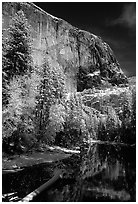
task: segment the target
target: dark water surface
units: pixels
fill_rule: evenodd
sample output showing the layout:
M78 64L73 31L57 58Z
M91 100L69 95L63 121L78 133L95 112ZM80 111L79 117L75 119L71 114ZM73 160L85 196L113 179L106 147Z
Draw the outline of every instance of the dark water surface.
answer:
M32 201L43 202L77 202L108 201L136 201L136 147L119 145L98 144L94 144L88 149L84 150L82 156L77 155L73 155L72 157L59 162L55 162L54 164L45 164L30 168L23 171L15 174L3 175L3 193L13 192L17 191L20 198L22 198L48 180L53 176L53 172L58 168L62 168L66 170L66 172L63 178L56 181L48 190L43 192L36 198Z

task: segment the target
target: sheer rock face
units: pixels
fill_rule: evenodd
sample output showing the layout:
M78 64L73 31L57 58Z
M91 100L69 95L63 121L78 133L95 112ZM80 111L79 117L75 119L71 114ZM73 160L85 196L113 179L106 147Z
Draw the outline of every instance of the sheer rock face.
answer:
M8 28L10 23L11 18L18 10L22 9L28 21L31 26L31 30L33 45L33 49L32 54L35 65L41 65L45 56L51 67L59 67L64 70L66 76L66 80L67 88L69 92L81 91L86 88L90 88L105 81L110 84L118 84L127 82L127 80L121 69L119 64L114 55L113 52L107 43L103 42L101 38L94 35L88 32L79 29L74 27L65 21L61 19L55 17L47 13L38 7L31 3L3 2L3 28Z

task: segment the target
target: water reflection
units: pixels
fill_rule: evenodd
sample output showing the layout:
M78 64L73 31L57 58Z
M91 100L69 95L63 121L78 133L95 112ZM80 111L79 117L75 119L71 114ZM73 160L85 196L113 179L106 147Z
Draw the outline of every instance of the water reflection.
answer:
M99 144L93 144L89 149L84 155L82 162L81 170L83 181L82 199L82 201L135 201L135 161L135 148L124 146L118 146ZM130 157L131 154L131 159Z
M8 183L8 192L17 191L21 198L42 184L46 181L51 178L55 168L63 168L67 170L67 175L58 181L46 191L32 201L43 202L83 202L90 201L88 202L99 201L101 202L106 201L136 201L136 148L134 147L117 145L99 144L94 144L90 147L85 149L80 155L72 155L72 158L66 159L59 163L51 164L51 166L44 165L28 169L24 172L20 172L15 176L13 175L9 178L5 177L3 184L6 188Z
M63 162L69 172L73 164L73 170L72 177L76 179L73 180L69 179L63 179L57 182L49 191L45 192L39 197L34 201L45 201L50 202L54 201L59 202L92 202L97 201L101 202L106 201L136 201L135 190L136 190L135 183L136 178L135 177L135 162L136 164L135 158L136 154L135 153L135 147L124 146L118 145L93 144L90 148L84 150L80 158L76 157L71 159L70 162Z

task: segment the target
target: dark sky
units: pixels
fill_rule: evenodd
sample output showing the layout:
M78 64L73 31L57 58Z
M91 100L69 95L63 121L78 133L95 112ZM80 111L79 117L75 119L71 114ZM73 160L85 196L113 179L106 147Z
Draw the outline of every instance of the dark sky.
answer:
M121 65L121 67L127 76L132 76L136 75L136 3L134 2L129 3L127 2L84 2L39 2L35 2L35 4L47 12L55 16L63 19L74 26L78 27L78 28L86 30L96 35L100 36L104 41L108 43L114 52L118 60Z

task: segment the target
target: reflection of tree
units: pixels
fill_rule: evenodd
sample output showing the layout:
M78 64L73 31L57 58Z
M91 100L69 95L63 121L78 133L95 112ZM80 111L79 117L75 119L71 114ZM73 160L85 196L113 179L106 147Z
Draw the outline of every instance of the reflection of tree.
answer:
M88 147L84 144L81 148L81 154L74 157L75 155L70 159L66 165L67 169L73 169L73 174L72 172L71 177L75 178L71 184L64 186L62 193L63 193L63 198L62 202L66 202L101 201L128 201L132 199L135 200L135 194L134 196L135 190L135 168L130 155L134 155L134 152L130 152L130 148L110 145L100 144L94 144ZM59 192L60 195L60 191Z
M83 200L84 193L86 189L85 183L85 179L90 178L95 175L98 174L99 170L100 172L104 166L104 162L102 165L100 158L99 157L97 146L98 148L98 144L93 144L91 147L87 148L83 148L81 154L81 163L79 171L77 176L77 180L73 188L73 194L71 202L72 201L79 202Z
M82 176L83 179L91 177L98 173L100 171L101 171L104 165L101 162L100 157L99 159L98 148L98 144L93 144L88 150L86 154L85 153L82 159L82 164L80 169Z
M125 176L124 173L124 168L122 159L123 159L121 155L120 154L121 148L120 146L106 145L99 145L99 156L101 160L106 161L106 169L104 177L105 178L109 180L110 180L114 181L113 180L118 182L119 185L119 182L117 181L119 177L120 176L124 177Z
M88 198L93 199L97 196L99 197L103 195L104 198L104 195L107 199L111 197L111 201L113 195L119 199L124 199L123 193L124 192L128 195L129 195L125 189L126 185L127 185L125 176L126 178L125 168L123 164L122 156L117 156L122 153L120 152L121 148L114 146L108 145L94 144L87 149L88 150L85 149L82 153L81 163L80 170L77 183L76 184L74 188L75 196L74 202L75 201L82 201ZM117 192L121 193L122 197L121 198L119 193ZM124 190L125 191L122 191L122 186ZM90 191L90 193L88 189L92 189ZM108 191L108 194L104 193ZM93 195L91 194L93 191Z

